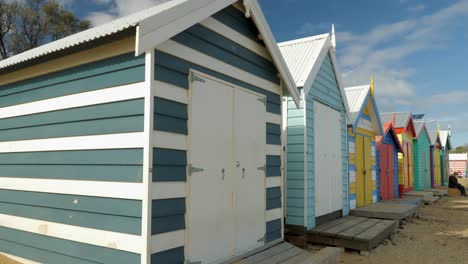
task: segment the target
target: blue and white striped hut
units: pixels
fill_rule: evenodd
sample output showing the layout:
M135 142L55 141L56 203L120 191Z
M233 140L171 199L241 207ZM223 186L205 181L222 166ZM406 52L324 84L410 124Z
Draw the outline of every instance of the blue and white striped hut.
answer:
M255 251L281 241L283 230L281 150L281 96L289 95L298 103L298 91L256 0L172 0L135 14L0 61L0 252L23 262L68 263L216 263Z

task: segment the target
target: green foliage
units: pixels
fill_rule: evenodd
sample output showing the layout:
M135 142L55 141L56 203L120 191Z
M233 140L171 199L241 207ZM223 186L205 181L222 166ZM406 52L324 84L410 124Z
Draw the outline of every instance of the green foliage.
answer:
M90 22L86 20L80 20L71 12L67 10L56 0L24 0L20 1L0 0L0 60L7 58L11 56L39 46L51 41L56 40L86 29L90 28Z
M468 151L468 144L464 144L466 145L456 147L452 152L453 153L467 153Z

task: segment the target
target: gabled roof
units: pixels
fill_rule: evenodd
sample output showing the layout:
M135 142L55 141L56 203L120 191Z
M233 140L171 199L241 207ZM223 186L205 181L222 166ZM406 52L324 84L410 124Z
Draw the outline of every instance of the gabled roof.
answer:
M398 152L403 152L403 148L401 144L401 142L398 136L393 127L392 120L389 122L387 122L383 123L384 136L376 136L376 143L377 149L380 149L380 145L383 144L383 140L386 135L390 133L393 139L396 144Z
M136 36L135 51L137 56L151 49L195 24L200 22L232 4L238 0L171 0L139 12L81 32L67 37L27 51L4 60L0 62L0 70L4 70L10 67L28 62L32 60L77 46L81 45L134 28ZM293 98L297 106L299 105L299 92L283 58L272 33L257 1L258 0L250 0L248 1L243 1L246 11L246 16L251 17L257 26L261 36L275 63L282 78L283 84L287 89Z
M373 110L374 115L370 117L377 122L378 128L380 135L383 135L383 130L381 121L377 106L374 97L371 93L371 85L361 85L363 86L346 87L345 92L348 103L350 109L351 123L354 130L357 126L360 118L360 115L364 110L370 99L373 104Z
M332 34L328 33L284 42L278 44L288 67L296 83L296 87L304 87L304 94L307 95L309 93L314 81L327 54L330 55L334 72L338 86L346 112L349 119L349 107L346 98L343 85L341 80L341 76L336 61L334 37L334 27L332 27Z
M430 140L432 146L434 146L438 143L440 147L442 145L441 142L439 134L439 131L437 130L430 130L432 131L428 131Z
M428 137L430 142L431 142L431 138L428 130L427 129L425 122L421 121L414 121L414 125L416 134L416 139L420 137L423 131L425 131Z
M450 132L446 130L442 130L441 132L440 130L440 138L442 147L448 150L450 150L452 149L451 140Z
M413 115L409 112L388 112L386 113L381 113L380 115L383 123L384 122L388 122L393 119L393 127L397 133L402 133L408 131L406 130L410 130L414 138L416 135L416 133L412 116Z

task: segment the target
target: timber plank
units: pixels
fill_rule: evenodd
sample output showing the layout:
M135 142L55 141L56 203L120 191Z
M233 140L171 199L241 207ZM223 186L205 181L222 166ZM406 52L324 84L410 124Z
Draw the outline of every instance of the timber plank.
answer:
M283 262L280 264L295 264L299 263L312 256L312 254L308 252L304 251L300 254L295 256L296 257L290 258L290 259Z
M288 243L283 243L276 246L270 248L266 250L252 256L237 262L234 263L236 264L254 264L264 260L288 250L289 249L294 247L294 246Z
M367 218L360 217L356 217L356 218L351 220L335 226L325 230L322 232L319 233L323 235L335 236L339 233L342 232L367 220Z
M345 217L339 218L327 223L316 227L310 231L310 233L317 234L325 230L337 225L341 224L345 222L350 221L356 218L357 217L351 216L347 216Z
M376 224L382 220L377 219L373 219L371 218L364 221L362 222L357 225L354 226L337 234L337 237L349 239L353 239L356 236L375 225Z
M256 262L256 264L276 264L281 263L304 252L305 251L301 249L296 247L292 247L285 251L280 254L277 254L269 258L259 262Z
M362 241L368 241L369 249L371 249L375 247L386 238L392 234L394 230L396 225L395 221L387 220L382 220L382 221L373 226L367 230L358 235L353 238L353 240Z

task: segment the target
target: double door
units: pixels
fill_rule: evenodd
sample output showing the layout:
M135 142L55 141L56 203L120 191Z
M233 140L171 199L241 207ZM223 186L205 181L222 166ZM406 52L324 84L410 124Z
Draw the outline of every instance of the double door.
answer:
M357 207L362 207L368 205L372 203L372 177L371 154L371 141L370 137L361 135L356 135L356 187L357 203Z
M394 188L395 187L394 180L395 173L394 168L394 146L387 144L382 144L380 148L380 186L381 196L383 200L388 200L393 199L395 195Z
M207 77L197 76L190 89L189 148L187 215L187 237L186 258L188 262L209 263L217 263L251 250L263 245L266 226L265 215L265 150L266 136L265 101L263 97L257 94L245 91L225 83Z

